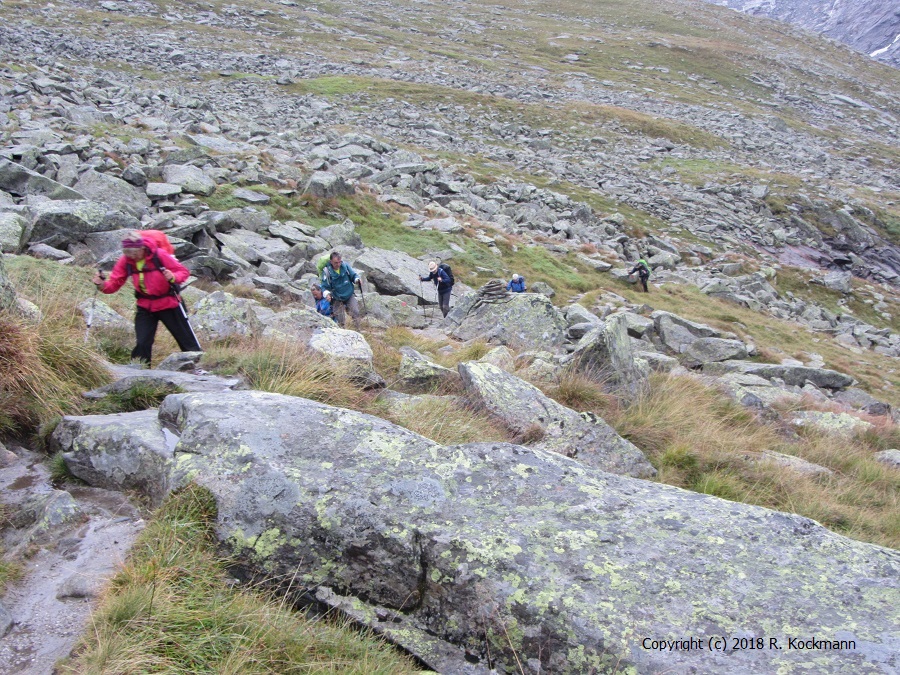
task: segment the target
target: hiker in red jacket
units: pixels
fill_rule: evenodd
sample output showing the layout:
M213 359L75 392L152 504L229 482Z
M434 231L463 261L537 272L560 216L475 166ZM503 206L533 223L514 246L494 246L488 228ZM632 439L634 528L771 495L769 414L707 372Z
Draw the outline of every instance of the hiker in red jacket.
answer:
M158 324L161 320L177 342L181 351L202 351L185 313L178 292L178 285L189 277L190 272L171 255L158 247L155 241L137 231L128 234L122 242L123 254L113 267L109 279L105 279L98 270L92 281L105 294L116 293L131 278L134 287L137 304L135 319L136 345L131 354L132 359L150 364L153 345Z

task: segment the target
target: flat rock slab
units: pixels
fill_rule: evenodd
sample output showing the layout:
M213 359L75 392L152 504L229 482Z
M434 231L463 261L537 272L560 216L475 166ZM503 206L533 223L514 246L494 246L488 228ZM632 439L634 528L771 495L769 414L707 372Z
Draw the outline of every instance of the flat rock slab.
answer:
M371 614L373 623L390 616L468 652L466 658L514 672L519 662L552 673L621 672L891 672L900 666L900 552L844 538L805 518L590 469L557 454L501 443L444 447L382 419L297 398L258 392L169 395L160 408L161 421L181 434L175 453L179 482L194 480L211 490L218 503L217 535L247 575L271 581L291 579L292 589L332 589L351 597L358 608L382 606L389 614ZM845 641L838 649L790 648L788 638ZM698 639L702 649L661 649L652 642L691 637ZM760 637L767 649L730 649L732 639ZM413 652L428 657L410 634L398 629L393 637ZM710 648L716 635L726 637L725 649ZM464 672L465 662L456 671L444 661L441 672Z
M849 375L828 369L763 363L735 360L704 364L702 373L717 376L730 373L752 374L770 380L780 380L789 385L801 387L808 383L820 388L839 390L847 388L855 383L855 379Z
M110 393L122 393L139 384L152 384L167 388L174 392L178 390L182 391L205 392L227 391L246 388L243 379L235 377L229 378L208 374L196 374L166 370L146 369L142 370L123 365L110 365L109 369L116 380L112 383L85 393L85 398L101 398Z
M28 544L31 555L23 560L23 577L8 586L2 604L13 623L9 632L0 639L0 672L40 675L53 672L58 661L68 656L78 640L88 627L95 600L105 583L117 570L144 524L139 512L121 493L90 487L66 484L66 489L79 514L77 519L54 529L42 539ZM16 460L0 468L0 489L5 503L19 506L34 498L54 492L43 457L34 453L21 452ZM4 543L7 551L17 548L16 539L22 533L7 526L4 530Z

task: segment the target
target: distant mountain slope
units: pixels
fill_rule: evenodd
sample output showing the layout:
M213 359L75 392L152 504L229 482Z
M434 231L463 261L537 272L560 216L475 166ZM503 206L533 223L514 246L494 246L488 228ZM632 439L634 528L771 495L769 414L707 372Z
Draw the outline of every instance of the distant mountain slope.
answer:
M900 5L894 0L708 0L714 4L726 6L752 15L763 16L787 22L814 31L822 33L847 44L889 65L900 68Z

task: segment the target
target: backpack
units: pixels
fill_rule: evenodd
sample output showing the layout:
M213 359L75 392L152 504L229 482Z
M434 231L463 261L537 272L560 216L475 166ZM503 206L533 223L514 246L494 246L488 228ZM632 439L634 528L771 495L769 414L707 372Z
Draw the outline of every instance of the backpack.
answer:
M329 255L325 254L318 259L316 264L318 277L321 279L325 267L329 262Z
M150 242L155 246L152 257L157 270L161 271L165 268L158 255L158 251L161 250L174 258L175 251L173 246L165 233L159 230L144 230L140 232L143 240ZM171 283L169 292L165 295L157 296L149 295L136 290L135 293L136 297L147 299L158 299L172 295L178 295L181 289L179 284ZM136 266L130 260L126 260L126 268L129 278L138 273Z
M455 284L455 279L451 268L446 262L441 262L438 266L438 270L443 270L449 278L450 284L451 286Z
M166 234L159 230L145 230L140 232L142 239L152 242L156 247L174 257L175 253L174 247L169 240Z

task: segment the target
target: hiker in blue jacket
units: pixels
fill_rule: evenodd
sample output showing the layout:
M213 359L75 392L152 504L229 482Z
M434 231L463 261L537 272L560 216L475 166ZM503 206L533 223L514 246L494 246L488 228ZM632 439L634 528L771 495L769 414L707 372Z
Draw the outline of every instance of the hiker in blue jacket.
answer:
M331 295L328 291L323 292L319 284L313 284L311 290L315 303L315 308L318 313L329 318L334 319L332 308L330 301Z
M335 319L341 327L345 327L346 315L348 309L353 319L355 328L359 331L359 305L354 292L354 285L360 285L360 275L348 264L343 262L340 253L332 251L329 257L329 263L325 265L322 272L321 285L323 291L329 291L331 295L331 304Z
M436 287L438 296L439 304L443 317L446 317L450 310L450 301L453 281L449 274L440 266L434 261L429 262L429 275L420 278L421 281L433 281Z
M510 291L514 293L522 293L527 291L526 286L524 278L517 274L513 274L511 280L507 285L507 291Z

